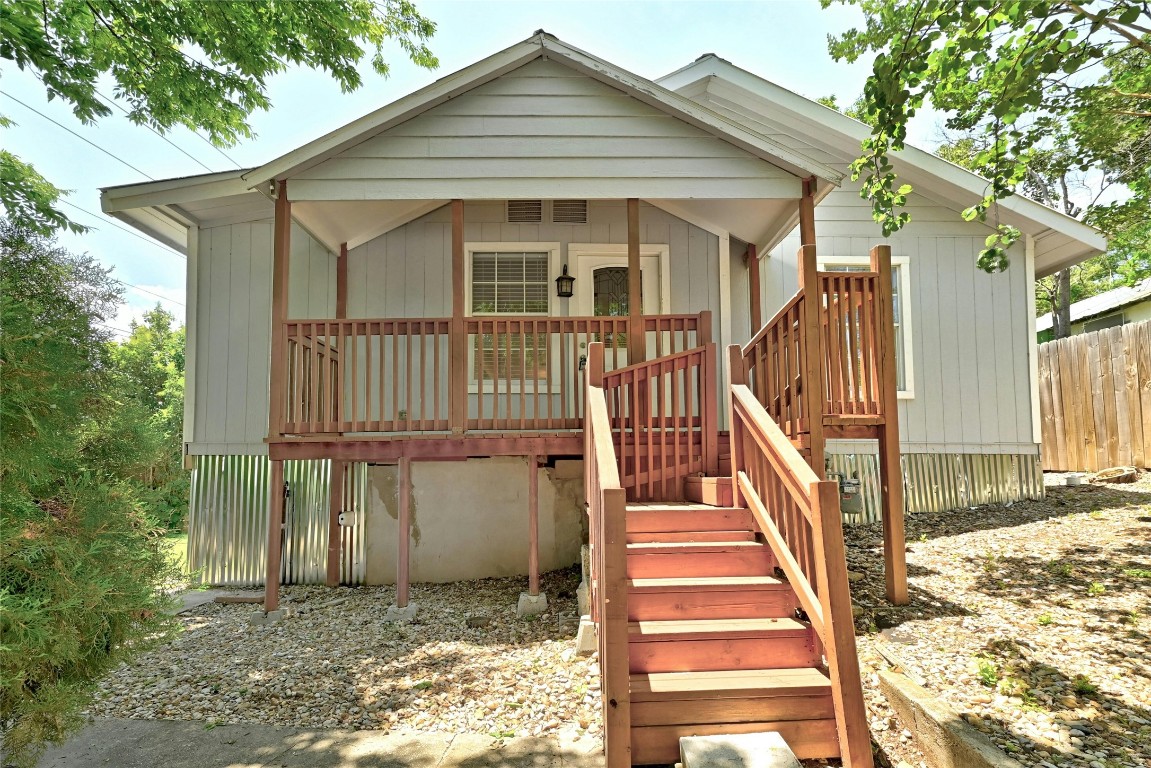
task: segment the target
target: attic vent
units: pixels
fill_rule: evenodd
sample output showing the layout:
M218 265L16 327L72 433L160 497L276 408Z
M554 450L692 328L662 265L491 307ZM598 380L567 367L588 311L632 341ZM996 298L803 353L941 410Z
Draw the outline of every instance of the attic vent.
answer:
M553 223L587 224L588 200L554 200L552 206L552 219Z
M510 223L542 223L542 200L507 200L507 221Z

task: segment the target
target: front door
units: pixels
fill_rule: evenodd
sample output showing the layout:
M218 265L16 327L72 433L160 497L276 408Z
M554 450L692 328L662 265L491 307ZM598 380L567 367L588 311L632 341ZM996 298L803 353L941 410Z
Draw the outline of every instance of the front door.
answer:
M627 256L612 254L578 254L575 259L577 313L581 316L610 317L627 317L629 313L628 272ZM657 255L643 255L641 259L641 293L643 314L660 314L660 261ZM628 365L626 334L616 334L614 338L601 338L605 345L605 369L610 370ZM580 354L586 354L585 348Z

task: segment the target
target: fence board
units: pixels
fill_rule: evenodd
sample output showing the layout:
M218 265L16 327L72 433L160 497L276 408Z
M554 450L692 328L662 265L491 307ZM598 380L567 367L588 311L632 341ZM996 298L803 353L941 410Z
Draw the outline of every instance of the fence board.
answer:
M1132 465L1145 468L1151 465L1151 321L1138 323L1080 335L1040 345L1038 357L1043 469L1051 471L1096 471L1118 465Z

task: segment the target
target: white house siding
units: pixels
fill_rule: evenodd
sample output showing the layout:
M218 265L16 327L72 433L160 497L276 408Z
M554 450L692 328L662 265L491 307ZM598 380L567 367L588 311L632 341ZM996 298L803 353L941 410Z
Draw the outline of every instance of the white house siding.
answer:
M273 224L268 220L201 229L197 239L195 324L194 419L189 454L213 455L266 453L270 356L271 282ZM289 317L332 317L335 313L335 258L299 226L292 226L289 277Z
M601 82L552 61L537 60L415 117L292 177L288 193L296 200L499 198L688 198L793 198L799 195L798 179L783 170Z
M976 259L990 230L981 224L963 222L957 213L920 198L911 205L912 224L885 240L871 217L870 204L858 197L857 189L849 186L831 193L816 209L817 250L821 258L866 257L873 244L890 244L893 256L909 257L913 363L910 373L915 397L899 400L900 437L904 452L1035 454L1031 420L1027 286L1022 246L1013 251L1009 270L992 276L978 269ZM798 233L791 234L761 262L766 320L797 290ZM834 449L854 451L864 446L841 442Z
M450 208L446 206L349 251L348 317L439 317L452 315L451 234ZM669 246L670 289L669 308L670 313L694 313L705 310L719 311L718 259L720 242L716 236L645 203L640 206L640 241L645 244L665 244ZM505 201L471 201L464 203L465 242L547 242L560 244L560 268L567 263L569 243L627 244L626 204L622 201L594 201L589 201L588 224L506 224ZM552 316L578 315L576 299L559 299L551 295Z

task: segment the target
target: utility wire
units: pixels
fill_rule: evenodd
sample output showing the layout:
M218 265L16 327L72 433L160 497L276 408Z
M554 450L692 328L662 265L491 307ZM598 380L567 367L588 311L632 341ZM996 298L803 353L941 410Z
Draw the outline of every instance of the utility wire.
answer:
M186 256L164 244L155 241L135 231L117 223L105 215L103 216L88 210L66 200L61 199L60 202L113 226L147 243L156 247L161 248L182 259L186 260ZM91 227L94 229L100 229L97 227Z
M157 136L190 159L209 172L213 172L213 169L175 143L164 134L154 128L146 123L141 124ZM118 109L126 115L130 115L130 111L114 100L104 95L98 91L95 91L96 95L106 103Z
M155 180L154 178L111 152L107 150L52 118L39 111L8 93L4 92L0 92L17 103L55 125L119 162L144 176L150 180Z
M206 144L234 165L238 169L242 169L245 167L238 162L216 145L209 139L198 132L192 132L198 137L203 140Z
M178 305L178 306L185 307L184 303L169 298L145 288L112 277L111 279L122 285L151 295L163 301Z

